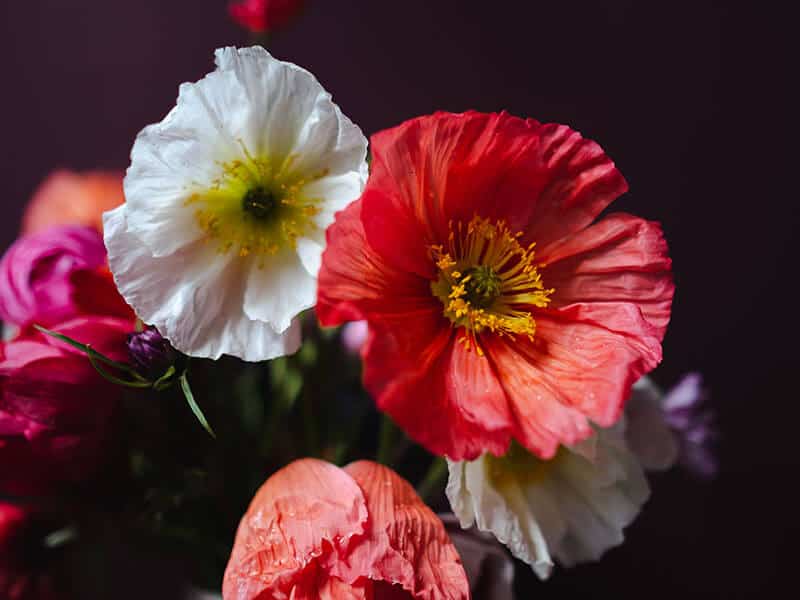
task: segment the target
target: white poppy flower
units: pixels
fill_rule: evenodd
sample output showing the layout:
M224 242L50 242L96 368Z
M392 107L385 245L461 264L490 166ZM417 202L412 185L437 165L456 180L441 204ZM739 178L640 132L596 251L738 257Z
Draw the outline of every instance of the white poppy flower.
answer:
M546 579L552 571L554 558L565 566L598 559L606 550L623 542L623 529L632 522L649 496L649 488L640 463L627 447L621 425L598 431L589 442L573 449L561 448L553 459L544 462L514 443L508 454L500 459L487 454L472 462L448 462L449 472L447 494L454 512L465 529L475 524L479 529L493 534L508 547L513 555L530 565L540 578Z
M121 293L143 321L153 325L179 350L192 356L216 358L225 353L255 362L294 352L301 342L297 314L315 304L317 274L325 241L325 230L335 214L359 196L367 179L366 140L358 127L345 117L311 73L295 65L275 59L261 47L241 49L227 48L216 50L216 70L198 82L181 84L176 105L161 122L145 128L136 139L124 185L127 203L103 216L109 263Z

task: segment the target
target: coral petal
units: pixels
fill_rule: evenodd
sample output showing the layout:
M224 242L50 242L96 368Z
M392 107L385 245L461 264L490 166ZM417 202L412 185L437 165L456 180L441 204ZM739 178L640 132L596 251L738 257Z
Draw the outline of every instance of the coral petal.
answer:
M386 467L369 461L360 461L349 465L344 469L358 484L364 492L370 517L366 534L351 551L346 562L336 563L333 573L347 581L357 581L359 577L399 585L414 597L429 600L461 600L469 598L469 584L459 557L440 520L422 501L408 482ZM380 586L374 597L394 600L403 596L397 590Z
M225 573L223 591L224 600L251 600L275 592L282 592L286 598L294 586L306 583L311 574L308 569L314 567L311 560L321 557L327 546L342 552L353 536L362 533L367 519L367 509L363 493L353 479L334 465L316 459L303 459L294 462L274 474L258 491L239 526L233 551Z
M674 287L671 274L671 264L666 243L659 225L627 214L613 214L568 239L539 250L539 259L547 265L544 275L548 286L554 288L552 308L578 302L631 303L638 306L647 321L656 327L659 336L663 337L669 320Z

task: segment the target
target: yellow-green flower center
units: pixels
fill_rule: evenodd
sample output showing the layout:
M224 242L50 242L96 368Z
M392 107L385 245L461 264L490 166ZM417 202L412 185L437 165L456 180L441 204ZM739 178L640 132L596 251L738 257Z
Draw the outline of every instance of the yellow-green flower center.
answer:
M554 457L548 460L544 460L535 456L515 441L512 442L506 455L498 458L490 454L486 456L486 467L488 477L494 487L501 490L511 485L529 485L534 484L545 479L553 468L566 456L566 450L561 446Z
M259 220L265 220L271 215L277 204L277 201L272 191L261 186L258 186L247 191L242 200L242 209L253 217Z
M535 321L531 310L546 307L554 290L544 288L534 257L534 243L524 248L519 242L522 233L512 234L504 221L492 222L480 217L475 217L468 223L451 224L447 247L438 244L430 249L438 270L438 277L431 285L432 292L443 304L443 313L455 327L463 329L459 341L469 349L475 348L479 355L484 355L478 336L488 333L511 337L521 334L532 340L535 332Z
M216 243L219 252L226 253L232 250L242 257L256 255L263 261L266 256L273 255L286 248L294 248L298 238L306 236L317 227L314 218L320 211L321 198L308 192L308 185L326 175L327 171L312 173L301 173L293 167L294 160L291 156L284 160L274 161L267 157L254 157L244 150L245 158L223 164L221 174L208 189L195 193L187 199L186 204L194 206L196 223L204 232L206 241Z

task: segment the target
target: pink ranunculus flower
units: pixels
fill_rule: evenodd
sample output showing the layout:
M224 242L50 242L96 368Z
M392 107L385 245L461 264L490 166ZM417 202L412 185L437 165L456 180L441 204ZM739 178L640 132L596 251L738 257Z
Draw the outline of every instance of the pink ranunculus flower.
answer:
M84 354L68 345L36 331L28 331L12 341L0 345L0 493L27 494L49 490L64 484L81 482L91 477L102 464L111 436L112 422L121 388L103 379L92 367ZM121 361L127 360L126 337L134 328L133 320L108 317L80 317L54 326L55 330L92 347L110 358Z
M237 24L254 33L265 33L284 26L298 13L304 4L304 0L235 0L229 4L229 15Z
M92 171L81 173L65 170L57 170L50 174L35 191L26 209L22 223L22 234L28 234L42 231L56 225L74 225L89 226L102 233L102 214L122 204L124 200L123 182L123 173L114 171Z
M118 293L106 264L106 252L102 237L95 229L81 226L56 226L40 232L19 237L0 260L0 319L10 324L22 327L32 323L48 326L84 314L100 314L128 318L134 314Z

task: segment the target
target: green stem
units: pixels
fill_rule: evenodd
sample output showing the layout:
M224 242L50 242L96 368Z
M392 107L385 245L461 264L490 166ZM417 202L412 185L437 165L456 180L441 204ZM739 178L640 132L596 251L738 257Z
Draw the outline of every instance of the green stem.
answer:
M216 438L216 436L199 406L196 401L190 387L186 371L180 377L181 388L187 401L192 411L200 423L209 434L214 438Z
M131 375L139 381L143 382L148 381L139 375L134 368L127 364L112 360L89 346L60 333L50 330L38 325L33 325L37 330L45 334L61 341L81 351L100 362Z
M391 418L384 413L381 418L381 425L379 435L376 462L389 466L394 452L394 443L396 436L397 428Z
M446 460L442 458L436 457L431 464L426 474L423 479L417 487L418 494L425 500L429 500L432 495L440 489L448 473L448 468Z

